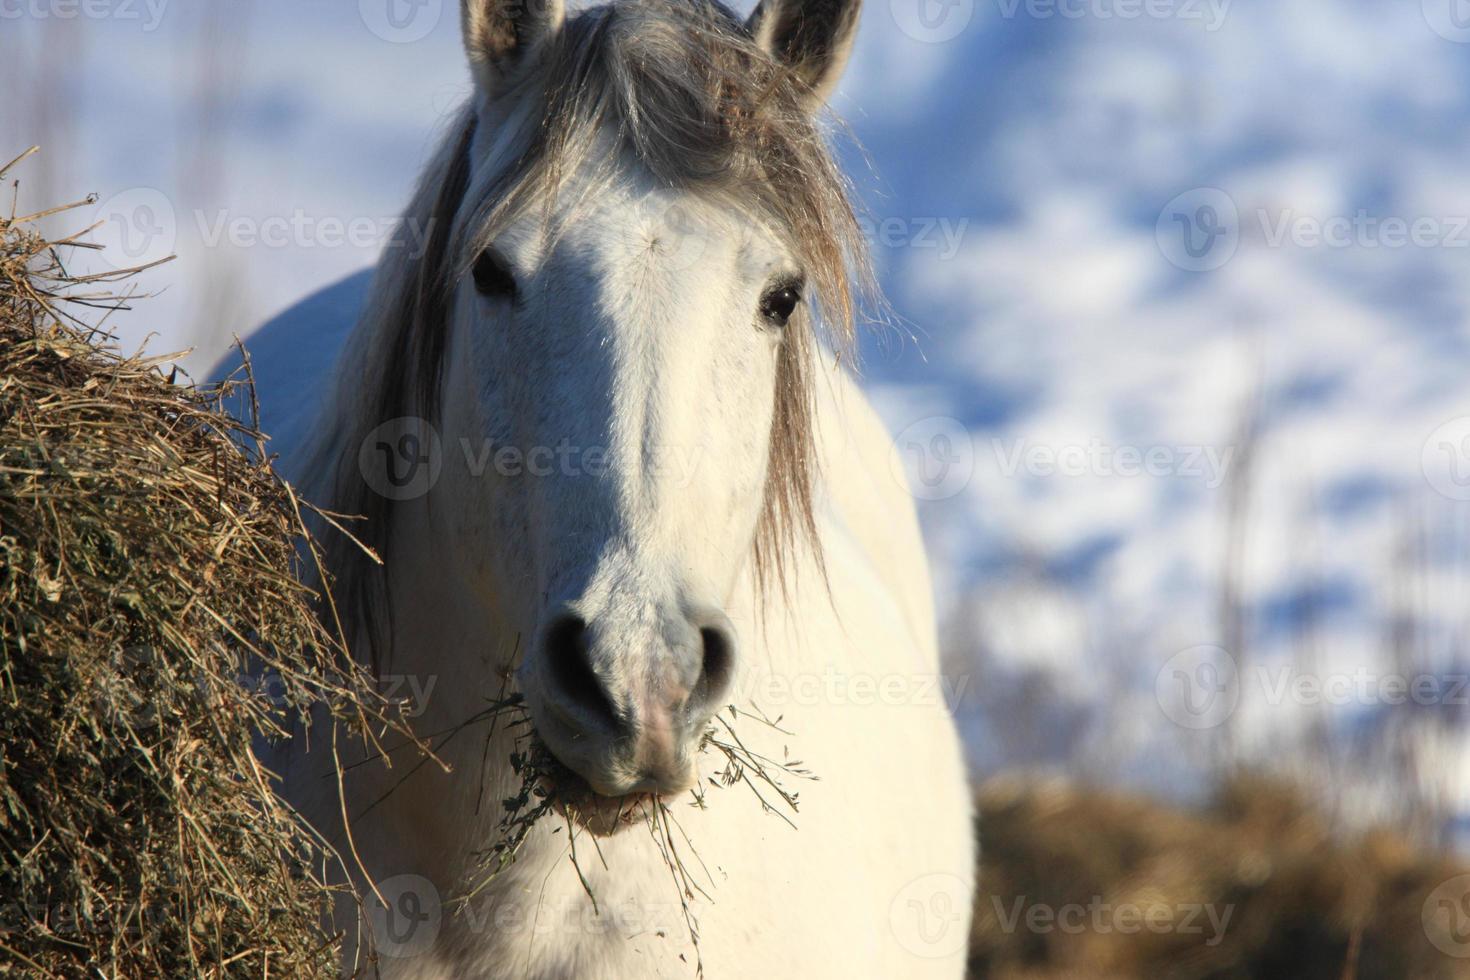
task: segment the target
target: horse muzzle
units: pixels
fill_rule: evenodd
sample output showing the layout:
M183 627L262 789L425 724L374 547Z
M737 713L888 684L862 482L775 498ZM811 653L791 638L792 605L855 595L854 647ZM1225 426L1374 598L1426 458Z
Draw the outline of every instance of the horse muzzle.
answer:
M719 710L731 686L736 654L734 633L728 618L718 610L703 606L690 613L661 614L642 604L635 615L585 616L575 604L567 604L546 617L536 644L519 673L538 734L555 756L600 795L613 798L647 794L676 795L698 782L696 759L712 716Z

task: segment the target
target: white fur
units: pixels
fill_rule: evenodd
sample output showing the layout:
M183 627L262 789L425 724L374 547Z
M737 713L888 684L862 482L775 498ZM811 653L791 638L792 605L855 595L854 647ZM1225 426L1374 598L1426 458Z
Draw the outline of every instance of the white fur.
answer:
M763 496L779 333L760 324L754 310L772 275L796 270L774 235L693 194L652 186L631 163L616 186L568 184L551 214L531 209L495 240L518 274L521 306L479 296L468 276L455 293L442 394L443 475L424 498L398 504L391 556L392 655L384 670L430 692L418 730L442 732L479 712L512 672L536 712L542 692L542 660L530 642L547 610L570 601L600 631L599 666L617 687L655 669L670 622L692 607L722 608L738 636L736 686L728 701L779 716L790 737L745 720L737 729L750 746L775 758L798 757L820 781L785 780L802 798L795 829L765 811L746 787L707 788L707 809L671 800L690 876L708 892L689 901L701 941L693 948L676 885L651 834L639 825L597 842L578 836L578 862L601 911L596 915L568 855L566 824L548 817L535 830L515 863L461 912L451 908L515 788L508 736L471 726L440 749L451 768L361 765L346 785L350 813L387 796L352 825L354 847L392 904L402 881L433 883L414 898L431 917L408 947L386 947L377 969L387 978L692 978L697 957L711 978L962 977L965 947L946 929L967 932L973 849L969 794L957 736L942 698L929 577L910 496L890 475L889 438L851 378L824 356L815 379L820 470L815 509L828 582L804 547L795 557L790 591L757 596L749 551ZM336 827L340 805L323 745L286 761L288 791L318 827ZM606 473L497 474L495 449L567 446L585 467L588 449L601 451ZM503 164L491 135L477 139L473 195ZM321 320L297 328L352 350L373 340ZM351 379L324 408L326 427L351 395ZM914 915L951 914L940 938ZM704 777L722 766L709 752L698 759ZM481 108L483 124L506 109Z

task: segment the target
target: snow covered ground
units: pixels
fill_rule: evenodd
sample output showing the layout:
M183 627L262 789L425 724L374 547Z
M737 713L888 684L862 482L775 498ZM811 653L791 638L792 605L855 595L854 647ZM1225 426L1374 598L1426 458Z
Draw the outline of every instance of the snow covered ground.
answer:
M836 103L864 150L843 150L866 204L887 291L904 322L868 333L864 372L919 487L955 672L975 674L959 707L978 769L1040 764L1182 793L1199 786L1225 739L1253 758L1295 764L1310 733L1325 727L1335 745L1384 747L1417 730L1410 781L1470 814L1470 774L1460 732L1470 670L1470 180L1470 3L1436 0L870 0L856 56ZM273 0L187 5L169 0L0 0L0 82L35 98L0 100L0 153L46 141L51 169L22 192L44 200L96 190L103 237L134 260L180 254L146 280L168 291L118 326L129 341L199 348L187 363L202 371L237 333L374 258L441 124L466 91L451 0Z

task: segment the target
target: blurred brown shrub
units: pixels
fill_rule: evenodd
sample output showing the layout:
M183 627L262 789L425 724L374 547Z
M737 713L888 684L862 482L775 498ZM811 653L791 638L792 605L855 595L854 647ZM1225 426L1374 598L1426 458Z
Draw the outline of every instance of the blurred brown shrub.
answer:
M1259 980L1279 977L1306 980L1396 980L1470 977L1470 878L1458 880L1470 867L1450 857L1421 853L1392 831L1343 836L1299 792L1279 782L1245 774L1227 780L1210 806L1196 813L1133 797L1001 777L980 788L977 799L983 857L972 931L971 980Z

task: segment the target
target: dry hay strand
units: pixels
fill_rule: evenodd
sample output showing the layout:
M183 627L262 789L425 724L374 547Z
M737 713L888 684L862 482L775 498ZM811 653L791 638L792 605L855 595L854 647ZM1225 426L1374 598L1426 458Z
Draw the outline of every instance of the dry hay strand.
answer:
M137 269L80 277L67 273L64 250L90 247L77 237L48 241L12 207L0 227L0 977L336 977L344 925L333 921L345 860L282 802L252 746L306 724L312 705L325 705L322 737L376 740L389 730L412 739L395 708L347 658L332 622L330 599L303 586L303 564L316 562L317 551L302 521L302 504L272 470L264 435L223 411L225 398L254 399L249 379L212 390L177 384L158 367L169 359L124 356L101 325L137 295L116 291Z
M644 796L618 801L593 796L583 780L561 763L537 736L522 695L503 691L500 696L454 732L470 724L489 722L486 745L499 729L514 732L509 764L518 782L515 793L501 801L502 814L494 840L478 854L478 866L467 889L452 904L461 911L512 865L531 832L544 821L558 821L551 833L566 832L566 855L596 915L600 913L597 897L584 871L577 841L585 837L605 870L608 866L597 838L641 821L651 836L660 859L668 870L694 954L694 976L704 977L698 922L693 904L699 897L711 902L716 881L666 798ZM780 727L783 718L771 719L759 712L730 706L712 719L699 748L724 762L703 784L691 790L689 804L703 810L709 806L708 791L744 785L763 809L795 828L800 802L799 793L787 788L786 781L818 779L801 761L788 756L778 760L748 748L735 727L743 718L789 737L792 733Z

